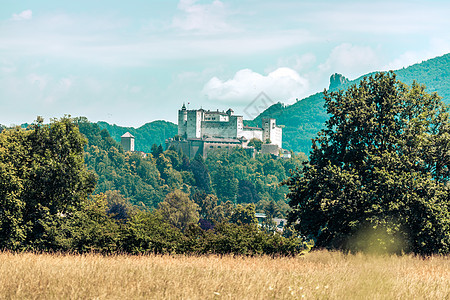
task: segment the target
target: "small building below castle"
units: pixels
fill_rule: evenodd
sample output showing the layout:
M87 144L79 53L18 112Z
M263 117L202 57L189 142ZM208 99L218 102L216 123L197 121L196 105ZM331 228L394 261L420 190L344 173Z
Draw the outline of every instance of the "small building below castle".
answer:
M226 112L217 110L213 111L201 109L188 111L184 104L178 112L178 135L172 139L166 140L166 147L174 146L178 150L180 150L191 159L197 154L201 154L206 159L208 152L219 149L224 150L229 150L235 147L241 147L246 148L254 152L254 147L248 147L249 141L255 138L260 140L265 143L263 153L273 154L278 156L282 146L282 128L276 125L276 120L271 118L262 118L262 127L254 127L244 126L243 121L243 116L235 115L233 110L230 107Z

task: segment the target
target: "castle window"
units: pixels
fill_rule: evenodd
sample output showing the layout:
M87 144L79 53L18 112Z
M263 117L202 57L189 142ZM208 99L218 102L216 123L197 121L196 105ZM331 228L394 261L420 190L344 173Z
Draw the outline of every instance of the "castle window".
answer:
M219 148L221 148L221 146L216 147Z

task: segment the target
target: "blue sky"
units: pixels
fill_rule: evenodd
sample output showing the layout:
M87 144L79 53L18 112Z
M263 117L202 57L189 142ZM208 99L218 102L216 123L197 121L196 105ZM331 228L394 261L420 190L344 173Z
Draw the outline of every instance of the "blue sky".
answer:
M397 69L450 52L450 2L446 1L228 1L151 1L147 0L111 1L2 0L0 11L0 124L9 125L33 121L39 114L47 119L68 114L75 116L85 116L92 121L103 120L123 126L140 126L157 118L176 122L178 108L186 101L190 108L225 109L232 107L237 113L244 114L245 108L261 91L273 100L289 104L328 87L330 75L337 72L351 79L372 71Z

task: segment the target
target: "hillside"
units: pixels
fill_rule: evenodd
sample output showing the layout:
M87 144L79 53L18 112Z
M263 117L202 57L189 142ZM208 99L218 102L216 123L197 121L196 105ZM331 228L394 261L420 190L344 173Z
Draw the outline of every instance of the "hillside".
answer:
M317 132L322 129L324 122L328 119L324 106L323 93L320 92L299 101L291 105L284 106L283 104L277 103L268 108L252 121L248 122L249 125L260 124L261 117L271 117L277 119L277 124L286 126L283 130L283 148L296 151L300 151L309 154L311 146L311 139L316 136ZM450 104L450 53L439 57L437 57L412 66L395 71L399 80L409 85L415 80L421 84L426 85L428 93L437 92L443 99L444 103ZM342 80L345 83L335 88L344 89L350 85L356 84L365 76L373 75L376 72L373 72L351 81Z
M116 125L112 125L106 122L101 121L96 124L102 129L107 129L111 136L114 140L120 143L121 137L124 133L129 132L135 137L135 150L142 151L147 153L151 152L151 146L154 144L160 145L160 144L164 146L166 138L170 138L177 134L178 130L177 125L173 123L159 120L147 123L142 126L138 128L128 127L123 127Z

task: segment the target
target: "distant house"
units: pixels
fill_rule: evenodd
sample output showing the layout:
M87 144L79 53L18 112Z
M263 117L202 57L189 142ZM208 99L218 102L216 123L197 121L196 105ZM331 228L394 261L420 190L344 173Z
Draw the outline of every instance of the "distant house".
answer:
M262 213L255 213L255 216L258 222L258 224L262 224L266 217L266 214Z
M287 223L287 221L286 219L278 218L272 218L272 221L275 222L277 231L282 232ZM257 220L259 225L261 226L266 218L267 217L266 214L262 213L255 213L255 216Z
M124 150L125 151L129 151L133 152L134 150L134 143L135 137L128 132L125 133L125 134L121 136L121 144Z

